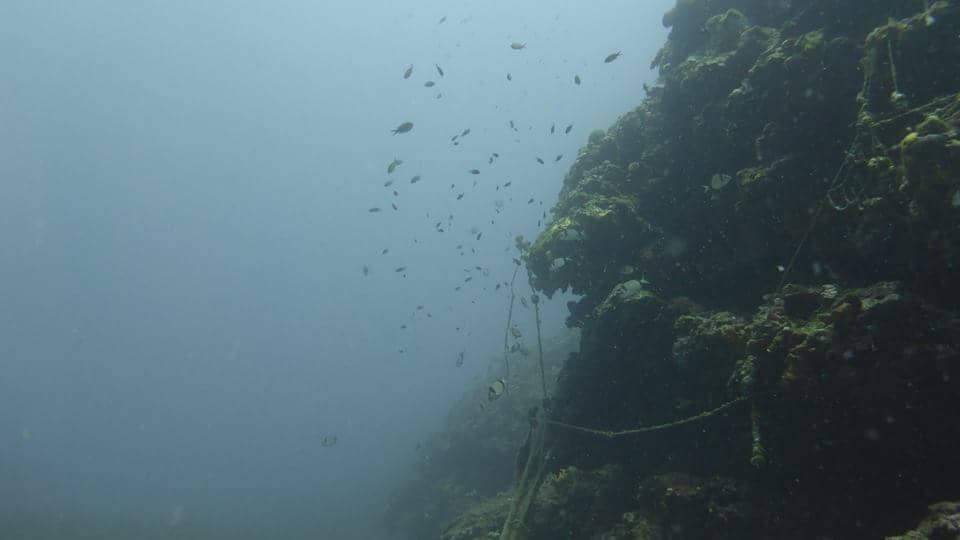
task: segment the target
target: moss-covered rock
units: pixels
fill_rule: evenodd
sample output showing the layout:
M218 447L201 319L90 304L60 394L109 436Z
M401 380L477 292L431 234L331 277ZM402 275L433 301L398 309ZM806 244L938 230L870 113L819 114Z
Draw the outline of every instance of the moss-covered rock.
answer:
M742 34L750 25L746 17L740 12L734 9L730 9L725 12L711 17L704 23L704 30L707 34L706 51L714 53L721 53L735 49Z
M710 402L720 402L727 394L727 389L716 383L726 380L734 368L736 361L744 356L745 326L740 318L728 312L718 312L706 316L684 315L677 318L674 324L674 339L671 351L673 360L684 385L684 395L701 397L697 402L687 399L690 405L702 405L704 397L713 396ZM690 414L694 414L696 410L689 410L689 407L677 407L676 412Z
M563 467L548 475L538 492L534 505L534 515L531 528L536 532L533 537L544 540L562 538L588 538L593 531L614 526L621 517L623 505L611 502L628 500L628 493L623 492L622 471L616 466L611 465L594 470L582 470L574 466Z
M587 242L572 268L552 276L550 268L568 260L548 252L557 229L548 228L532 252L533 270L546 292L568 287L589 297L578 308L583 315L618 281L609 277L611 266L636 268L667 296L683 293L709 305L747 307L781 280L778 266L811 281L841 278L864 284L880 279L898 279L936 249L953 254L956 242L942 240L953 229L955 212L935 213L941 222L926 254L900 247L916 242L917 221L908 212L933 212L932 200L943 210L960 201L960 193L955 186L956 105L945 96L960 89L955 71L943 67L957 64L957 7L944 2L874 2L867 7L796 3L783 11L769 7L769 2L709 2L679 1L671 17L670 62L643 105L623 116L602 138L593 136L566 177L554 219L563 229L584 210L629 196L631 234L620 237L635 241L622 250L617 236L603 235L617 248L600 251ZM912 137L910 129L923 121L924 113L911 113L889 103L896 91L908 97L910 107L927 107L954 131ZM844 9L857 21L838 27L827 13ZM910 167L930 182L897 179ZM878 256L890 259L884 266L870 265ZM902 80L893 85L897 65L902 65ZM691 148L697 148L695 160L687 159Z
M571 191L566 201L569 210L557 217L537 239L525 255L528 267L534 272L533 285L549 296L559 289L572 289L574 293L583 293L593 289L599 282L614 284L620 279L622 268L631 264L639 258L644 247L656 239L658 233L638 215L636 197L619 191L617 184L622 183L626 172L607 161L585 173L576 189ZM633 232L628 236L623 233L628 230ZM604 261L598 264L599 257L604 257Z
M504 492L472 506L465 512L459 515L449 524L445 526L439 538L443 540L489 540L499 538L502 525L508 513L511 502L509 492Z
M960 86L960 72L945 67L960 63L960 48L956 37L960 27L958 16L959 6L952 2L938 1L930 3L930 7L908 18L899 20L890 19L887 23L874 29L866 39L863 65L865 85L862 97L867 112L878 115L905 111L922 105L942 95L957 91Z
M931 500L955 499L960 473L954 456L960 455L960 346L960 281L955 279L960 243L960 8L955 2L914 0L838 1L682 0L663 18L671 36L654 61L661 75L642 103L604 131L593 132L566 176L550 224L523 253L535 286L547 294L566 288L579 295L568 322L583 328L580 348L563 366L550 408L550 472L537 494L529 530L531 538L872 537L910 529ZM927 531L951 523L944 513Z
M676 537L688 539L727 539L751 537L756 528L753 522L756 512L752 499L746 488L733 479L719 477L703 478L683 473L663 473L644 479L638 487L637 499L643 507L649 509L652 519L665 538Z
M960 502L940 502L929 506L927 515L916 528L901 535L891 536L887 540L954 540L960 537Z
M660 416L669 415L672 408L670 399L660 400L669 394L669 390L638 394L637 387L638 381L653 377L660 371L672 368L658 352L668 350L670 343L669 318L661 316L666 308L665 303L637 280L629 280L615 286L607 298L594 309L590 317L591 323L583 329L580 354L568 360L558 383L558 395L562 398L554 406L566 420L581 423L600 417L612 420L623 417L636 418L642 409L649 419L652 410L660 409ZM599 401L591 398L603 394L609 399ZM591 374L604 372L606 377L596 377ZM631 340L625 341L622 336L633 336Z
M740 395L755 395L753 402L701 429L675 429L612 443L571 434L558 454L561 463L576 454L575 462L599 468L604 461L625 467L642 478L638 506L616 511L635 511L664 531L684 527L686 537L704 537L723 520L728 520L730 538L755 536L794 537L794 533L875 536L908 523L919 509L914 505L926 495L946 496L960 480L960 471L949 467L960 448L960 426L949 403L960 403L960 392L950 383L960 372L960 320L921 300L898 283L881 283L851 290L830 284L812 287L791 285L768 297L750 318L658 303L636 286L622 286L598 307L597 327L587 326L582 353L566 367L559 397L573 400L557 410L563 420L583 425L602 417L605 430L635 427L637 417L646 425L694 415ZM674 482L672 498L654 497L664 479L692 479ZM648 475L665 467L674 472L660 479ZM582 458L602 448L603 460ZM819 515L817 524L804 521L807 514ZM765 474L760 479L750 472L759 466ZM660 326L657 316L673 323ZM592 380L598 372L610 378ZM852 500L843 494L862 494Z
M934 114L927 114L920 123L901 140L899 147L901 159L901 190L911 201L910 211L917 220L945 225L950 229L960 223L960 205L956 204L955 197L960 189L960 133L955 125L951 125Z

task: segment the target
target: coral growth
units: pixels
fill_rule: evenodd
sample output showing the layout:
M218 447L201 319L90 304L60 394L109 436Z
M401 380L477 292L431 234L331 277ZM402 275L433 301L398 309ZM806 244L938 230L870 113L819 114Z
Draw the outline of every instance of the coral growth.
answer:
M567 173L551 221L523 255L535 287L549 295L568 288L581 297L570 305L569 324L583 328L580 349L564 363L549 411L549 470L534 494L525 534L527 538L873 538L915 528L932 502L956 499L960 490L960 388L960 283L955 276L960 253L960 53L960 6L947 1L881 0L870 2L735 0L680 0L664 19L672 34L653 62L661 77L641 104L605 131L595 131ZM956 531L956 508L937 506L929 518L903 538L948 537ZM653 433L638 426L669 426Z

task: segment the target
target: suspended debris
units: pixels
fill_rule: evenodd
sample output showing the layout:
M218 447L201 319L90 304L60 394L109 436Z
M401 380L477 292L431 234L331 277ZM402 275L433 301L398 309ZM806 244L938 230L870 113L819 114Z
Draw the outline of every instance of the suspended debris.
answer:
M326 436L321 436L320 443L322 447L331 447L337 444L338 439L337 436Z

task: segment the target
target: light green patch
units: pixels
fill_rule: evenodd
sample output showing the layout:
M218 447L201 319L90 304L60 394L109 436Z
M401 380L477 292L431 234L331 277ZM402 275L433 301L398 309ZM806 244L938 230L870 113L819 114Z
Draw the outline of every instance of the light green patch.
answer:
M824 48L825 42L824 35L821 30L816 30L804 34L797 39L797 44L802 54L811 54L819 51Z
M736 48L741 35L749 26L747 18L739 11L735 9L730 9L723 13L711 17L705 22L704 29L708 36L707 49L715 53L730 51Z

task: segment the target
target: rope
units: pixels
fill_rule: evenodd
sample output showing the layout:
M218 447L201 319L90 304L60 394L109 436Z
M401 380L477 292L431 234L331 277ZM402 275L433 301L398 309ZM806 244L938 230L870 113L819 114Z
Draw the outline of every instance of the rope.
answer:
M900 119L906 116L924 112L928 110L935 109L960 97L960 93L948 94L932 100L922 105L880 120L868 122L870 128L875 129Z
M702 412L694 416L684 418L671 422L619 431L601 430L567 423L555 420L545 420L546 423L585 433L596 435L612 439L618 437L663 430L703 420L743 402L753 399L754 395L740 397L724 403L716 408Z
M781 276L777 289L781 290L786 282L788 276L795 264L802 249L816 225L817 220L824 209L824 199L820 199L808 226L800 240ZM836 187L853 154L855 148L859 142L861 132L858 130L833 178L827 190L827 198Z
M512 317L515 300L515 290L514 285L517 274L519 270L520 266L516 265L510 284L511 295L507 322L504 334L504 341L503 350L504 354L505 376L506 381L510 379L509 349L508 344L509 333L512 323Z
M532 427L528 435L526 460L516 484L512 503L499 536L499 540L527 540L527 530L526 525L530 511L540 486L545 478L549 454L546 448L546 427L544 423Z
M535 313L537 334L539 367L540 369L542 392L543 401L547 401L547 392L545 378L545 374L543 350L541 331L541 322L539 306L539 298L534 302L534 309Z

